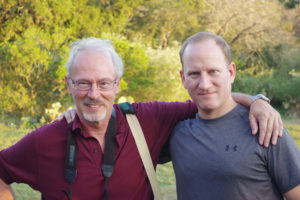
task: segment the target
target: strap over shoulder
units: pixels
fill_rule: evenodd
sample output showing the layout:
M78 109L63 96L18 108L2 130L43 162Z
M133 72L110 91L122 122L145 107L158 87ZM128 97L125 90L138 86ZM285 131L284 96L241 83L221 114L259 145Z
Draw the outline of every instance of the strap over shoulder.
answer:
M142 130L139 122L136 116L132 105L127 102L126 103L122 103L121 102L120 107L123 113L126 117L136 144L147 175L154 195L154 200L163 200L162 195L159 186L154 167L152 161L150 153Z
M135 114L134 108L133 108L132 104L131 104L127 102L123 102L125 103L120 103L119 105L124 115L129 114Z

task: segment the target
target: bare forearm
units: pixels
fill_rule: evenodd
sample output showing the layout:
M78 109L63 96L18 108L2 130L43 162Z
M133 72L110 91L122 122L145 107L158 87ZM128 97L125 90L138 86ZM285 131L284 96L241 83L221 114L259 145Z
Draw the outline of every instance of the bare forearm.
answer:
M300 185L297 186L291 190L284 194L285 198L288 200L299 200L300 198Z
M5 183L1 178L0 181L0 200L14 200L14 197L11 187Z
M259 131L259 143L267 148L269 145L270 139L272 139L272 145L276 145L278 136L282 136L282 128L283 130L282 121L280 115L269 103L266 98L262 98L258 97L253 101L251 103L251 96L246 94L238 93L232 93L232 98L238 103L246 107L250 107L249 110L249 119L251 128L254 135Z
M232 97L234 100L235 101L240 104L246 106L244 107L248 107L249 106L251 102L251 97L253 97L247 94L239 93L234 92L233 94L232 92Z

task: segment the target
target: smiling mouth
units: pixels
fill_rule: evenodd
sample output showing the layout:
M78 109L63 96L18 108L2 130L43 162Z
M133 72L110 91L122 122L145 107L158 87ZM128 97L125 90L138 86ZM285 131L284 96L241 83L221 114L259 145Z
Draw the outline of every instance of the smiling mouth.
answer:
M101 109L99 108L106 106L103 104L85 104L85 106L87 106L90 111L94 111L92 110L97 111Z
M198 95L202 96L206 96L214 94L213 92L208 92L206 93L199 93Z
M86 105L89 107L94 108L98 108L100 106L98 105Z

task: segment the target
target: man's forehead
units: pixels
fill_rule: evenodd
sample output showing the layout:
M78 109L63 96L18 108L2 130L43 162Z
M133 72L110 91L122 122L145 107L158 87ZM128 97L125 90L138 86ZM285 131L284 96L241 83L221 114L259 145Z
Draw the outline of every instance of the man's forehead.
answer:
M203 71L216 70L221 69L227 66L224 65L222 64L217 65L219 64L204 64L196 63L193 65L189 65L185 67L185 72L189 72L198 71Z
M74 62L80 58L92 58L90 57L98 58L102 58L108 61L111 61L112 63L112 59L109 53L103 50L99 49L86 48L81 50L80 50L75 57Z
M77 54L74 59L72 68L75 67L81 67L89 65L101 65L105 66L114 67L114 64L110 54L104 51L98 50L87 49L79 52Z
M187 50L197 47L201 47L205 48L209 46L210 47L215 47L220 48L217 44L215 40L211 38L206 38L198 41L194 41L188 44L186 48L186 50Z
M88 49L83 51L78 52L78 53L75 58L71 69L71 74L76 76L80 76L80 78L85 79L87 79L84 77L96 77L93 79L99 78L99 79L116 77L116 74L113 62L110 56L107 52L101 51L97 51Z
M203 61L211 59L218 59L218 61L221 57L225 62L225 56L221 48L217 45L215 41L211 39L207 39L207 40L197 42L189 44L187 47L183 57L183 61L185 62L189 60L190 61L192 62L196 60L203 60Z

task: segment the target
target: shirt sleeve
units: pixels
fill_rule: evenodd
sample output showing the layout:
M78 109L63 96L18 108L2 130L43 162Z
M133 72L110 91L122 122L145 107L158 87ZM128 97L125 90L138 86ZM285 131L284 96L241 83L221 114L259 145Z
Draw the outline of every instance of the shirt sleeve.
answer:
M181 121L188 118L194 118L197 111L196 105L191 101L187 101L185 102L151 102L139 104L133 104L138 119L142 121L151 119L160 126L168 126L172 128L180 121Z
M279 188L282 193L284 194L298 185L300 185L300 153L299 149L296 144L286 130L284 129L283 135L278 141L277 145L268 148L268 166L270 174L273 180L275 180L276 184Z
M160 152L163 146L166 142L175 125L180 121L189 118L195 117L197 110L195 104L190 101L184 102L156 102L138 103L134 103L133 106L135 110L136 115L141 125L143 131L150 151L153 156L155 162L157 162Z
M14 182L21 183L26 183L33 186L36 182L38 170L38 159L36 151L35 130L25 136L18 142L14 145L8 148L1 151L0 154L0 178L9 185Z

